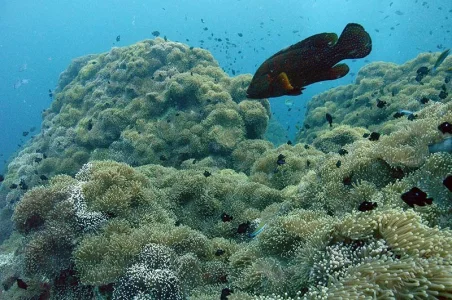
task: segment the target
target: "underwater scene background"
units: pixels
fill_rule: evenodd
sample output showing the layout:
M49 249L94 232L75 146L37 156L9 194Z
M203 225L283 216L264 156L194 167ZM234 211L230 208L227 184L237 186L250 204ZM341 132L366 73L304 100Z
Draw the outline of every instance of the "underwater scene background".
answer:
M0 2L0 68L0 244L0 299L339 299L375 298L386 299L452 299L452 59L450 55L452 4L448 1L187 1L146 2L142 1L44 1ZM372 52L363 58L343 60L351 69L344 77L307 86L301 95L264 99L247 99L247 90L258 67L276 52L311 36L326 32L340 34L348 23L360 23L372 38ZM300 58L311 63L307 75L315 78L322 69L324 51ZM283 69L280 78L283 87L291 87L289 71ZM290 66L300 66L292 56Z

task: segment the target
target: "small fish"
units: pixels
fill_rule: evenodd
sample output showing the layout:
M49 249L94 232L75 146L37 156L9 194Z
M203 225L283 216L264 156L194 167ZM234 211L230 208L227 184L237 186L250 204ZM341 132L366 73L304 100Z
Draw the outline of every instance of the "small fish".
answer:
M93 128L93 124L92 119L90 119L87 124L87 130L89 131Z
M377 207L378 206L377 203L373 202L364 201L359 205L358 210L363 212L370 211Z
M374 132L372 132L369 137L369 140L372 141L378 141L380 137L380 133Z
M224 254L225 252L225 251L221 249L217 249L215 253L215 256L220 256Z
M22 134L22 136L26 137L29 133L28 131L23 131Z
M352 176L346 176L348 177L344 177L343 180L343 185L350 186L352 185Z
M27 65L28 67L27 63L24 63L24 65L23 63L19 69L19 72L23 72L23 71L27 70Z
M447 98L448 94L446 91L442 90L438 95L438 96L440 99L444 99Z
M17 278L16 282L17 282L18 287L22 289L27 289L28 285L22 280L23 279Z
M340 168L341 164L341 162L339 159L336 163L336 167L339 168Z
M20 189L25 190L29 189L28 188L28 186L23 179L21 179L19 185Z
M440 54L433 67L431 71L432 73L432 75L441 64L449 54L450 53L450 49L446 49Z
M452 153L452 137L448 138L447 138L437 143L428 145L429 153L433 153L442 152Z
M426 97L424 97L420 99L420 103L423 104L425 104L429 102L431 100Z
M229 288L223 288L221 292L220 300L228 300L228 298L227 297L233 293L233 290Z
M329 124L331 128L332 126L333 118L331 114L327 113L326 114L325 116L327 121Z
M417 117L414 112L407 110L405 110L401 109L392 116L395 118L399 118L403 116L407 116L408 119L411 120L415 119Z
M119 35L117 35L116 40L116 42L119 42L121 38L121 36Z
M348 151L344 149L340 149L338 152L339 155L343 156L349 153L348 152Z
M13 87L15 88L13 89L17 89L21 86L29 83L29 79L19 79L21 80L17 80L14 84Z
M286 163L285 158L286 157L282 154L279 154L277 159L276 164L279 166L284 165Z
M445 179L444 177L443 183L445 187L447 187L448 190L452 192L452 175L447 176Z
M41 175L40 178L41 180L46 181L48 180L48 177L44 175Z
M425 66L420 67L416 72L417 72L417 75L415 79L417 82L421 83L421 80L431 71Z
M399 15L403 15L404 13L402 11L398 10L394 12L396 13L395 14Z
M425 206L426 204L431 205L433 199L431 198L427 198L427 194L423 191L416 187L412 187L409 191L402 194L401 197L403 201L411 207L414 207L414 205L421 206Z
M165 155L162 155L158 158L162 161L166 161L167 159Z
M0 173L0 183L4 181L4 175L1 175Z
M222 221L225 222L229 222L233 220L233 216L231 216L223 212L221 216Z
M249 221L244 223L243 223L239 225L237 229L237 233L242 234L246 233L250 227L250 223Z
M289 98L287 98L284 103L285 103L285 105L289 107L293 106L294 102L294 100Z
M203 174L205 177L208 177L212 175L211 172L210 172L206 170L205 170Z
M444 134L445 134L447 133L452 134L452 124L448 122L444 122L442 123L438 126L438 130L439 130Z
M288 145L292 145L292 143L289 139L286 143Z
M452 175L448 175L443 181L443 185L446 186L447 189L451 192L452 192Z
M154 37L158 37L160 34L160 32L158 31L154 31L151 33Z
M15 189L19 186L18 185L14 183L12 184L11 184L9 188L11 189Z
M253 238L260 234L267 226L267 225L265 222L263 225L259 226L251 233L249 235L250 238Z
M250 84L247 90L247 97L251 99L258 99L291 95L291 96L300 95L305 86L318 82L328 80L334 80L345 76L349 71L349 67L345 64L339 62L345 59L362 58L366 56L371 52L372 44L370 36L361 25L353 23L348 23L339 38L335 33L321 33L312 36L278 52L263 62L254 75Z
M49 89L48 92L49 98L52 98L53 97L53 93L51 89Z
M377 99L377 107L380 108L384 108L387 104L387 102L385 101L383 101L379 99Z

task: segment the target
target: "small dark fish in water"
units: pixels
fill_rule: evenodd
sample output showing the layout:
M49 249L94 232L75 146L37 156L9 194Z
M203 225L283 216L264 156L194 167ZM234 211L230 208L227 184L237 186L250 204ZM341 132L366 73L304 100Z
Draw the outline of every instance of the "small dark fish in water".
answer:
M332 126L333 118L331 114L327 113L326 114L326 119L330 126L331 128Z
M286 157L282 154L279 154L277 160L277 162L276 162L278 166L284 165L286 163L285 158Z
M160 34L160 32L158 31L154 31L151 33L154 37L158 37Z
M18 185L14 183L12 184L11 184L9 188L11 189L15 189L19 186Z
M203 174L205 177L208 177L212 175L211 172L210 172L206 170L205 170Z
M26 137L29 133L28 131L24 131L22 134L22 136Z
M439 94L438 96L440 99L444 99L447 98L448 94L446 91L442 90Z
M0 174L0 182L3 182L4 180L4 176Z
M221 249L217 249L215 253L215 256L220 256L224 254L225 252L225 251Z
M387 104L387 102L385 101L383 101L379 99L377 99L377 107L380 108L384 108Z
M404 116L404 114L400 112L396 112L393 116L395 118L400 118Z
M420 99L421 104L425 104L429 102L431 100L426 97L424 97Z
M87 130L90 131L93 127L93 123L91 118L88 122L87 126Z
M229 222L233 220L233 217L225 213L222 213L221 217L223 222Z
M373 202L364 201L359 205L358 210L363 212L370 211L377 207L378 206L377 203Z
M240 37L243 37L243 34L242 33L238 33L239 38Z
M48 92L49 98L52 98L53 97L53 93L51 89L49 89Z
M304 149L306 149L306 150L310 148L310 146L306 144L304 145Z
M370 133L364 133L363 136L363 138L368 138L370 135Z
M424 66L420 67L417 71L417 75L415 79L416 81L420 83L423 78L428 74L430 70L427 67Z
M266 60L258 69L254 75L250 84L247 90L247 97L253 99L258 99L288 95L300 95L305 86L321 81L338 79L346 75L349 71L349 67L345 63L337 64L344 59L362 58L366 56L371 52L372 46L371 38L361 25L349 22L338 39L336 33L322 33L314 35L278 52Z
M288 145L292 145L292 143L289 139L286 144Z
M372 132L369 137L369 140L372 141L378 141L380 137L380 133L374 132Z
M448 175L443 181L443 185L446 186L447 189L452 192L452 175Z
M238 226L237 233L242 234L246 233L250 227L250 223L249 221L244 223L243 223Z
M338 151L339 155L343 156L349 153L348 152L348 151L344 149L341 149Z
M336 167L339 168L341 166L341 162L339 159L336 163Z
M452 134L452 124L448 122L444 122L442 123L438 126L438 129L444 134L448 133Z
M395 14L399 15L403 15L404 13L402 11L398 10L394 12L396 13Z
M162 155L161 155L159 159L162 161L166 161L167 160L166 156Z
M409 114L407 117L407 119L411 121L415 120L418 116L415 114Z
M119 42L121 38L120 35L117 35L116 40L116 42Z
M29 189L28 188L28 186L23 179L21 179L19 185L20 189L25 190Z
M436 61L431 71L433 74L436 70L441 64L449 54L450 53L450 49L445 49L440 55Z
M228 300L227 296L231 295L232 292L233 294L233 290L228 288L223 288L221 292L220 300Z
M352 176L350 175L351 176L344 177L343 180L343 185L350 186L352 185Z
M44 175L42 175L41 174L40 179L44 181L48 180L48 177Z
M403 201L411 207L414 207L414 205L423 206L427 205L425 204L431 205L433 199L431 198L427 198L427 194L423 191L416 187L412 187L408 192L402 194L401 197Z
M23 279L17 278L16 282L17 282L18 287L22 289L27 289L28 285L22 280Z

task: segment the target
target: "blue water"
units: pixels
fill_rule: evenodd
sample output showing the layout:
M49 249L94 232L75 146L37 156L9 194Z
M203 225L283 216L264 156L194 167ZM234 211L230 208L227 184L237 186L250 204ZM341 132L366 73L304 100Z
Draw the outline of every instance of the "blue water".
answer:
M350 74L339 80L314 84L306 89L303 95L294 98L294 105L289 113L284 103L285 97L270 100L277 120L289 128L288 137L295 135L294 123L302 123L306 104L312 96L332 87L353 82L354 76L363 65L373 61L386 61L402 63L413 58L421 52L441 51L452 46L452 0L425 1L335 0L302 1L298 0L210 0L149 1L97 0L89 1L45 0L1 1L0 7L0 175L4 170L6 161L28 140L40 131L41 113L52 101L47 92L56 86L59 74L66 68L72 59L86 54L106 52L113 46L126 46L144 39L153 38L151 32L156 30L171 40L183 42L195 47L203 47L210 50L221 66L232 76L232 68L237 74L252 73L266 58L283 48L316 33L325 32L335 32L339 34L348 22L357 22L364 26L373 38L373 52L365 59L349 62L351 69ZM29 79L28 83L14 89L14 83L22 79ZM237 46L225 48L225 38ZM22 133L36 127L35 131L24 137ZM116 42L116 35L121 35L120 42ZM223 42L217 42L213 38L221 38ZM27 69L20 71L25 64Z

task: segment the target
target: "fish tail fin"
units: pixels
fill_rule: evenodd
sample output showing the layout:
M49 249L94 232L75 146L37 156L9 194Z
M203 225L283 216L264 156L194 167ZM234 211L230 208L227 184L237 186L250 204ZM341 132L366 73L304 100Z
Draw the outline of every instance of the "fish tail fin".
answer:
M340 36L338 41L335 46L337 50L343 57L342 59L349 59L362 58L366 56L371 52L372 46L372 42L370 36L361 25L354 23L349 23L344 29Z

